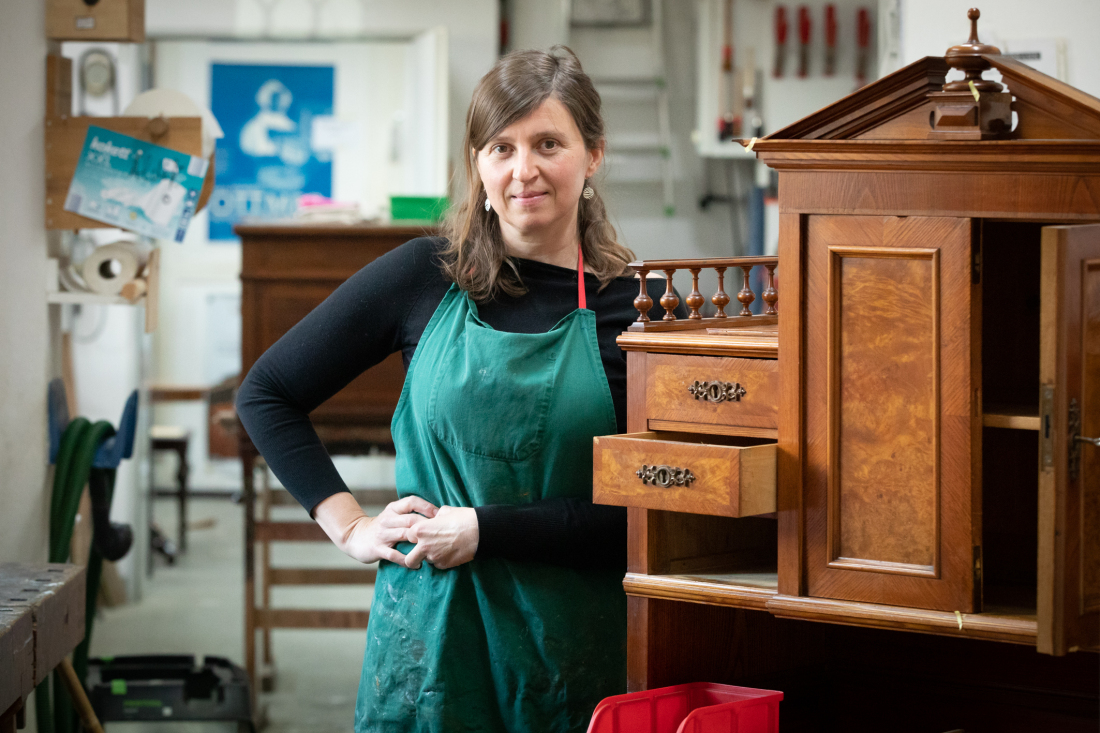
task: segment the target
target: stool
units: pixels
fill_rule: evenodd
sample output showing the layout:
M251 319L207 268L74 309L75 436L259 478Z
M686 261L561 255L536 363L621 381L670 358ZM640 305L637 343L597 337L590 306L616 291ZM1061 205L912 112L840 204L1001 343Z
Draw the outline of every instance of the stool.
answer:
M190 437L190 430L175 426L153 425L150 430L151 450L153 458L160 451L172 451L178 453L179 468L177 474L178 489L176 493L179 507L178 528L178 548L180 552L186 551L187 545L186 531L187 525L187 484L189 473L189 465L187 456Z

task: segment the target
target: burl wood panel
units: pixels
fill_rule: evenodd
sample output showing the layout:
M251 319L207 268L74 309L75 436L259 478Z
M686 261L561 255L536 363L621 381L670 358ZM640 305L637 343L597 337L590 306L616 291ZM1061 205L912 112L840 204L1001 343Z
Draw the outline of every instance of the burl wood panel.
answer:
M778 407L778 360L653 354L650 359L645 387L648 419L691 423L695 431L707 432L707 425L724 426L776 428ZM695 382L725 382L739 384L745 393L737 401L729 400L717 403L694 397L688 388Z
M980 309L979 286L971 283L971 220L943 218L809 216L805 244L805 419L804 496L807 592L810 596L970 613L975 611L974 548L980 545L980 418L976 390L980 377Z
M1080 434L1091 438L1100 435L1100 387L1097 380L1100 367L1100 225L1044 228L1042 235L1042 281L1040 379L1044 389L1053 389L1049 426L1043 425L1039 480L1038 651L1058 655L1100 645L1100 598L1100 459L1097 447L1079 442L1077 449L1079 460L1077 476L1071 474L1072 453L1069 418L1071 406L1076 400L1081 419Z
M829 412L832 418L829 435L831 520L830 527L830 562L851 560L893 564L896 570L933 574L936 565L938 485L938 363L939 299L936 249L829 246Z
M593 448L594 469L593 482L593 501L602 504L734 517L758 515L775 511L775 443L741 446L698 442L704 439L725 442L753 440L716 436L649 432L595 438ZM646 483L635 473L644 466L663 465L690 470L695 478L689 485L665 487Z

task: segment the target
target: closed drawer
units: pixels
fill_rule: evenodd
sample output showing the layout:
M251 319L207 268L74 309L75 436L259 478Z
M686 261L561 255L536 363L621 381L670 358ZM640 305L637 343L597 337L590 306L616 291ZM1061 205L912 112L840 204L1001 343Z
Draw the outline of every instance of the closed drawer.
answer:
M660 432L648 432L594 438L593 498L596 503L632 507L733 517L752 516L776 511L776 445L751 438Z
M753 428L773 431L777 429L778 397L778 360L729 358L705 356L685 356L669 354L648 354L646 385L630 385L645 390L646 415L649 429L727 432L724 428Z

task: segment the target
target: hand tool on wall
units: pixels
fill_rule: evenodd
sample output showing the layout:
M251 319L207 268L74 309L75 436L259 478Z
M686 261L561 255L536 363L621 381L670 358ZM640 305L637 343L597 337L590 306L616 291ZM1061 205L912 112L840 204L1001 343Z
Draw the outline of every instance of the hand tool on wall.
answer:
M755 137L763 136L763 122L757 96L757 71L755 65L755 47L750 47L745 50L744 57L745 61L742 70L742 98L744 102L744 110L742 116L742 130Z
M810 44L812 25L809 8L805 4L799 7L798 17L799 27L799 60L798 75L801 79L807 77L809 73L810 57Z
M835 74L837 25L836 20L836 5L831 3L825 6L824 32L825 30L825 52L824 75L830 77Z
M856 78L859 86L863 86L867 80L869 60L870 32L871 31L869 10L865 7L860 7L857 14L857 43Z
M724 39L722 49L720 86L719 97L721 110L718 125L719 140L724 141L740 135L741 131L740 106L738 102L739 89L738 76L734 67L734 47L733 43L734 25L734 0L725 0Z
M787 41L788 27L786 15L786 8L782 5L776 6L775 25L775 54L773 70L773 76L776 78L783 78L785 70L786 43Z

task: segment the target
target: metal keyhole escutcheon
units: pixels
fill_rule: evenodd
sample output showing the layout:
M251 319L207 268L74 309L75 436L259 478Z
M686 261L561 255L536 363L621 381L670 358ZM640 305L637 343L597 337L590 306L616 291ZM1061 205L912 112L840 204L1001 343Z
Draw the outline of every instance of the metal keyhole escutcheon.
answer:
M687 469L665 465L644 465L635 473L645 485L653 485L665 488L676 486L689 486L696 478L689 468Z
M703 381L695 380L688 388L689 393L696 399L718 404L727 401L740 401L746 394L746 390L738 383L718 381Z

